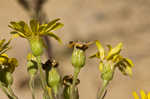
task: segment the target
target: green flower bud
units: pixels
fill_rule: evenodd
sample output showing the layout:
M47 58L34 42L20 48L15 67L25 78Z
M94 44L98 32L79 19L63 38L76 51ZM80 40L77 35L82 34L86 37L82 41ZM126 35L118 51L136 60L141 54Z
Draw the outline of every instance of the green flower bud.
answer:
M50 71L46 71L47 81L48 86L52 88L55 94L56 96L58 92L58 89L60 81L60 76L56 69L55 68L51 68L51 70Z
M27 62L27 70L30 76L32 76L32 77L36 75L38 70L38 67L36 62L32 60L31 60Z
M31 39L29 40L31 49L32 50L32 54L35 56L39 56L43 54L43 43L42 38L38 37L34 37L34 39Z
M74 47L74 49L72 55L72 64L74 67L81 68L85 65L86 55L85 57L85 52L81 49Z

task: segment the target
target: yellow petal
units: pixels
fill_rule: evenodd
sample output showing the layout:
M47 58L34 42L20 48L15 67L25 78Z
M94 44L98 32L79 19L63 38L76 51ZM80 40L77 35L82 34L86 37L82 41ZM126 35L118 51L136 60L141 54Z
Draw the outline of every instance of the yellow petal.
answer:
M139 99L139 97L136 92L133 92L134 99Z
M150 99L150 91L147 95L148 99Z
M147 96L143 90L140 91L141 97L141 99L148 99Z
M103 70L103 63L101 61L99 64L99 69L101 73Z
M104 49L100 42L97 40L96 43L96 45L100 54L100 57L102 61L104 58L104 52L105 54Z

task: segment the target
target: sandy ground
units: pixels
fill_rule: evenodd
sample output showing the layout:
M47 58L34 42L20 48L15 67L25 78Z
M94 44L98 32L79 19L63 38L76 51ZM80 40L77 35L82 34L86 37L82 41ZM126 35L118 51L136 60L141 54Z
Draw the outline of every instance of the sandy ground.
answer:
M60 17L62 22L65 24L64 28L61 30L56 32L63 40L65 46L59 45L55 40L51 40L53 48L53 56L60 61L60 71L63 75L72 73L73 69L70 62L70 56L71 56L70 50L66 46L67 42L71 40L82 40L86 41L95 40L100 40L103 45L110 44L114 46L119 42L123 42L124 46L122 54L132 59L135 65L133 69L133 77L124 77L118 70L115 74L115 76L108 89L108 93L105 99L133 99L132 92L135 91L139 92L143 88L146 92L150 91L150 66L149 68L150 60L150 32L150 0L49 0L44 9L48 15L49 19L54 19ZM19 66L16 70L14 74L14 83L13 88L17 94L21 99L31 99L29 88L24 83L28 80L28 75L26 71L26 56L28 52L30 52L28 44L26 40L18 38L11 43L13 48L8 52L9 56L16 57L19 61ZM98 61L94 59L87 59L87 64L78 77L82 80L79 86L80 94L80 99L96 99L96 95L97 91L101 84L100 78L100 74L98 70ZM9 39L10 35L8 25L10 21L16 21L23 20L28 21L29 17L22 7L14 0L0 0L0 31L1 39L5 38ZM91 55L97 47L93 46L87 51L87 55ZM7 99L7 98L0 90L0 99ZM37 97L41 95L38 89L37 93ZM40 97L36 99L41 99ZM42 59L45 60L45 58Z

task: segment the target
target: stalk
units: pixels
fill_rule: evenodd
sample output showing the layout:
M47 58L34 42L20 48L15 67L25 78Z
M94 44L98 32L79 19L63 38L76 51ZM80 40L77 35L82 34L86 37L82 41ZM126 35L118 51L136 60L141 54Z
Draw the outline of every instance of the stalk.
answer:
M44 97L47 99L53 99L51 92L50 94L47 88L47 86L44 74L42 70L41 59L40 55L39 57L38 55L36 58L38 64L38 68L40 73L40 77L42 85L42 87L44 91Z
M34 78L35 77L31 76L29 81L29 85L32 95L32 99L35 99L35 95L34 86Z
M108 81L104 80L102 87L98 92L97 99L104 99L104 97L103 97L105 93L106 87L107 89Z
M74 99L74 96L75 86L77 79L78 76L80 71L80 68L75 68L73 78L73 83L71 88L70 99Z
M10 85L8 85L8 90L12 97L12 99L18 99L18 98L14 93Z
M6 89L2 84L0 81L0 87L5 94L6 94L9 99L13 99L13 97L8 93Z

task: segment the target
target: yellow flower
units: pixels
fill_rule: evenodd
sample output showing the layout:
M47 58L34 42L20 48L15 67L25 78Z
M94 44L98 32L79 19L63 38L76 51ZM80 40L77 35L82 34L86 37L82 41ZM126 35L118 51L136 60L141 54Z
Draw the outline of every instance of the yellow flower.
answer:
M0 70L7 71L8 71L12 73L14 70L16 66L17 68L18 64L18 63L16 59L14 58L9 58L7 54L4 53L11 47L8 46L11 40L9 40L9 41L5 43L5 39L1 40L0 41Z
M57 21L61 20L58 18L56 19L51 21L47 24L41 24L36 20L30 20L30 24L29 25L24 22L25 21L14 22L10 22L10 23L9 27L14 30L10 32L12 33L10 34L16 35L13 37L17 37L19 36L23 38L26 38L29 42L31 49L33 55L35 56L39 56L43 54L43 49L44 45L45 45L43 41L42 36L47 36L45 35L52 37L61 43L61 39L56 35L52 32L62 27L64 25L61 23Z
M123 45L124 44L120 43L116 46L113 49L111 45L107 45L108 49L109 49L107 54L106 52L105 54L105 51L103 47L99 41L96 41L96 45L98 49L98 52L95 54L89 57L91 58L98 57L96 58L100 59L99 68L101 72L107 72L104 70L113 70L117 67L124 75L132 75L132 69L131 69L133 66L133 64L131 60L120 55L121 50Z
M133 92L134 99L150 99L150 91L147 95L142 89L140 92L141 98L138 96L136 92Z

